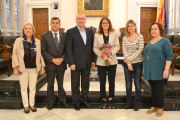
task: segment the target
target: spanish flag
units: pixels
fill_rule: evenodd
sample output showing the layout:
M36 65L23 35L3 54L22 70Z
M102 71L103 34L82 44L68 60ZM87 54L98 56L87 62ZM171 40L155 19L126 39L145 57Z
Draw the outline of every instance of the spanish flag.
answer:
M157 17L157 22L162 24L164 28L165 26L167 29L167 23L166 10L166 0L159 0L158 3Z

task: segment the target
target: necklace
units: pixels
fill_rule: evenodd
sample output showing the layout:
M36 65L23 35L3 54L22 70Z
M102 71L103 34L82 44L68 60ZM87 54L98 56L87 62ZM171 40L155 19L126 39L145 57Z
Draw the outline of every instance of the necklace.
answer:
M148 50L147 61L149 59L150 49L152 45L151 43L148 48Z
M148 51L147 59L148 61L149 57L151 47L153 44L152 45L150 41L150 44L148 48ZM156 43L162 38L161 36L157 41ZM154 42L154 44L155 44L155 43Z

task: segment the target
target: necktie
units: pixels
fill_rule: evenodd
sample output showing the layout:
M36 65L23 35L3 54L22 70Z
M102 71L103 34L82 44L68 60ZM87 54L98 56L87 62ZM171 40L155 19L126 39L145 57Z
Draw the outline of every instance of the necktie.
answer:
M54 33L55 37L54 39L55 41L57 51L59 48L59 44L57 36L57 33Z

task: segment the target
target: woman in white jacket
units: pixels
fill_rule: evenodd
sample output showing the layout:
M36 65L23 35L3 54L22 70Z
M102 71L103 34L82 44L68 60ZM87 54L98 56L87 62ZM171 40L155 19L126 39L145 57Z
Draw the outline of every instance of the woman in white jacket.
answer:
M25 113L29 113L29 104L32 111L32 112L36 112L38 110L34 107L35 99L36 87L38 72L40 72L40 74L44 74L45 72L45 68L44 70L45 64L44 60L41 54L41 47L40 40L36 39L33 35L35 32L34 26L30 23L26 23L23 28L22 31L23 36L16 39L15 43L14 44L12 59L12 67L14 70L14 74L19 77L20 84L21 88L21 94ZM30 90L29 95L29 101L27 91L28 85Z
M114 96L115 83L115 79L117 63L116 53L118 52L120 48L118 35L117 34L112 26L110 19L106 17L103 17L100 21L98 31L95 35L94 41L94 45L93 48L94 52L97 56L97 59L96 64L98 68L98 73L100 80L100 93L102 101L101 102L100 108L105 108L106 106L106 87L105 89L106 81L106 72L108 72L109 90L109 98L108 100L109 108L114 108L114 105L112 100ZM111 52L107 53L103 53L99 52L98 47L102 45L102 44L106 44L109 43L112 47L113 45L113 49ZM105 66L104 63L104 58L106 55L112 57L113 64L109 66Z

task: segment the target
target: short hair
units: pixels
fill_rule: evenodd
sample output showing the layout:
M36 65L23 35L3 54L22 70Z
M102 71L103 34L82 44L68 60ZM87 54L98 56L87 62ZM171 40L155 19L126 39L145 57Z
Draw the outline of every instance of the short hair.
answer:
M155 22L151 24L148 30L150 37L154 38L153 37L151 34L151 27L156 24L158 27L159 28L161 37L164 37L165 35L165 31L162 24L160 23Z
M81 14L85 16L86 19L86 15L83 13L78 13L76 16L77 19L77 16Z
M33 35L35 33L35 29L33 25L34 24L29 23L25 23L27 24L24 24L23 29L22 27L21 33L24 34L24 29L26 25L31 25L33 30Z
M102 22L103 20L107 20L109 22L109 26L108 31L114 31L114 27L113 29L112 24L109 18L105 17L103 17L100 21L97 33L101 34L103 30L102 26Z
M53 17L51 18L51 22L52 24L52 20L59 20L59 25L60 23L60 19L57 17Z
M126 24L126 26L125 33L126 37L130 36L130 34L128 30L128 26L129 24L133 24L135 27L136 25L135 21L131 20L128 20ZM135 33L138 34L139 34L137 31L137 26L135 29Z

